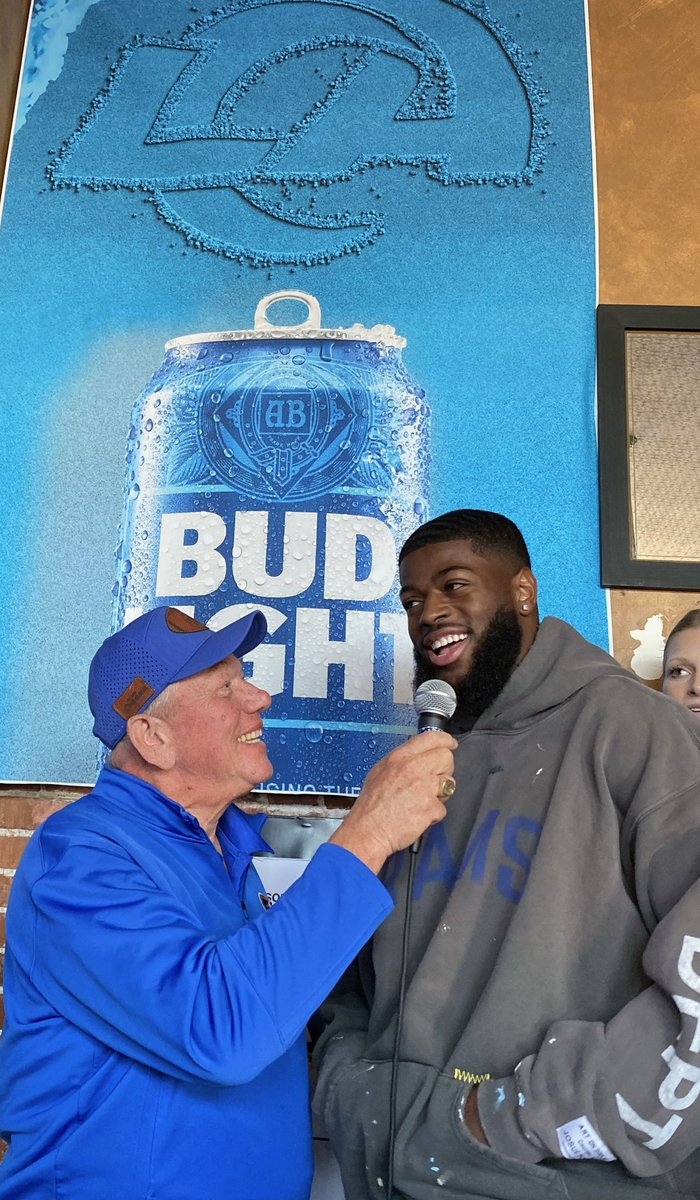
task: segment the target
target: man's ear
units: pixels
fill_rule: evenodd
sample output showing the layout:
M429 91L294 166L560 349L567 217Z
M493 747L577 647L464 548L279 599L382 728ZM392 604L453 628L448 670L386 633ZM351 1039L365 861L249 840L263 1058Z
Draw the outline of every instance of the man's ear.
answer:
M519 615L526 616L536 614L538 593L537 582L530 568L523 568L513 577L513 590L514 604Z
M165 719L150 714L147 710L129 718L127 722L127 734L132 745L144 761L161 770L171 769L175 760L175 743L168 723Z

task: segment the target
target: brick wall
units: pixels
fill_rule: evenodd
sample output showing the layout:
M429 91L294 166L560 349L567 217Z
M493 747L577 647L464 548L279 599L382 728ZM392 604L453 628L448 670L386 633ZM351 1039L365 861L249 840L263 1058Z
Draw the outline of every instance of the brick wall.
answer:
M5 926L8 895L18 862L30 837L39 824L54 811L58 810L89 789L78 790L69 788L21 785L0 786L0 1017L5 1016L2 1001L2 970L4 966Z

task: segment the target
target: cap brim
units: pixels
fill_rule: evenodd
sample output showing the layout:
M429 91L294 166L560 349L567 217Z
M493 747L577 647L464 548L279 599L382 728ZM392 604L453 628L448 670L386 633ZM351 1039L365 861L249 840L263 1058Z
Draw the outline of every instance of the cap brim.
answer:
M230 655L242 657L262 642L267 632L267 623L263 614L257 610L217 631L210 631L209 636L203 639L190 657L171 678L170 682L180 681L218 664Z

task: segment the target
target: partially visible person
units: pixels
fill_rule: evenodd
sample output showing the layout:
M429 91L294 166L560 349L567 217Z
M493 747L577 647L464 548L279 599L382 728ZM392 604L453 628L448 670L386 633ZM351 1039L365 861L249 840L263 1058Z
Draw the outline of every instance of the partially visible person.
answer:
M678 621L669 634L664 651L662 689L664 693L685 706L691 712L700 717L700 609L693 609L688 612Z
M95 733L112 752L91 793L48 819L33 836L19 865L8 908L5 980L6 1024L0 1044L0 1132L11 1145L0 1167L0 1200L306 1200L310 1192L312 1162L305 1024L364 942L393 908L390 896L376 876L388 856L445 816L443 782L452 774L454 739L446 732L413 738L373 767L349 816L270 911L251 856L270 850L259 832L266 818L246 816L233 802L273 774L264 744L262 715L271 697L245 678L240 659L264 639L265 618L256 612L216 632L173 608L158 608L134 621L103 644L91 664L89 694Z
M395 855L384 876L398 903L323 1007L329 1023L318 1040L317 1110L339 1159L347 1200L387 1200L392 1059L396 1036L406 904L412 905L397 1086L393 1200L651 1200L700 1198L700 723L679 705L670 703L560 619L538 616L537 586L526 544L516 525L502 514L465 508L436 518L412 533L400 554L401 596L414 649L417 681L434 676L454 686L458 705L448 728L456 734L455 789L445 820L423 836L408 899L408 854Z

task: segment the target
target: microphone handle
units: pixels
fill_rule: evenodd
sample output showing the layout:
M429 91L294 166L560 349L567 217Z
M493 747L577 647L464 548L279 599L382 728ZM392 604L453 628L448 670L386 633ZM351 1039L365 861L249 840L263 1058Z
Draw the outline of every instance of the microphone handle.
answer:
M434 731L445 731L449 719L442 714L426 711L419 714L418 727L418 732L422 733ZM422 834L409 846L409 852L414 855L418 854L420 850L423 835Z
M434 731L445 731L449 720L445 715L434 712L426 711L420 713L418 721L418 733Z

